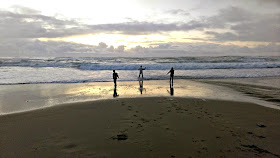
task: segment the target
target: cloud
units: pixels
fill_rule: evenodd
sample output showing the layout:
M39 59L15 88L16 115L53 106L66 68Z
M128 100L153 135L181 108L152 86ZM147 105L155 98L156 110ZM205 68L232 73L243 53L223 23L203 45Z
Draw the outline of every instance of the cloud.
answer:
M159 49L168 49L172 47L172 44L168 43L163 43L165 44L157 44L159 45L156 47L154 48Z
M10 9L14 10L15 13L22 14L32 15L37 14L41 14L41 11L26 7L18 5L14 5L10 7Z
M265 4L269 4L276 5L280 6L280 1L278 0L264 0L266 1L261 0L257 0L261 5Z
M162 54L174 56L173 54L179 55L208 54L227 54L234 55L240 53L249 53L280 52L279 46L276 42L280 42L280 14L264 13L258 13L237 7L230 7L219 10L216 15L205 17L201 17L197 19L186 22L160 23L153 21L134 21L119 23L90 25L81 23L75 20L69 19L60 19L55 17L42 15L39 11L19 6L14 6L14 11L0 11L0 38L5 40L1 41L0 46L1 55L46 55L54 56L67 53L78 54L88 53L89 54L108 54L112 53L122 55L132 53L141 53L148 56L151 55L160 56ZM146 35L156 33L164 33L174 31L178 31L185 32L194 30L203 32L210 37L207 40L198 36L189 39L204 41L200 43L160 43L148 48L140 46L127 50L125 44L117 47L109 46L105 43L101 42L96 46L68 42L52 41L45 42L35 39L42 38L52 38L70 36L75 35L101 33L113 33L135 35ZM261 45L255 48L241 47L235 45L227 46L220 44L211 44L211 41L219 42L220 41L252 41L269 42L272 44L266 45ZM169 14L176 15L188 14L183 10L178 9L176 10L168 10Z
M9 56L11 57L15 56L20 57L37 57L42 56L46 57L67 56L90 56L94 57L99 56L126 56L145 57L152 56L150 57L175 56L191 56L202 55L206 56L217 55L271 55L280 55L280 45L275 44L271 43L267 45L262 45L254 48L242 47L234 45L228 45L214 44L205 42L199 43L163 43L157 44L152 47L147 47L137 46L127 50L125 45L121 45L115 48L113 46L109 46L105 43L102 42L97 45L87 45L70 42L54 41L42 41L36 40L16 39L11 40L6 40L0 43L0 49L1 51L0 56L5 57Z
M98 47L102 49L106 49L108 46L106 43L102 42L100 42L98 46Z
M143 47L139 45L135 47L130 49L130 51L138 53L143 53L148 51L148 48Z
M158 33L162 32L177 31L188 31L196 29L200 29L206 26L204 24L197 21L191 21L188 23L182 23L184 24L176 23L172 23L168 24L149 22L139 22L135 21L133 22L121 23L111 24L107 24L91 25L90 28L95 32L105 32L127 34L137 35L144 34Z
M162 23L142 21L134 21L119 23L90 25L79 23L78 21L69 19L59 19L55 17L41 15L40 12L32 9L19 6L14 6L14 12L8 11L0 11L0 37L3 38L54 38L85 34L108 33L112 33L134 35L145 35L157 33L162 33L174 31L181 31L185 32L190 31L201 31L208 30L204 33L211 36L212 40L221 41L255 41L276 42L280 42L280 37L278 37L280 29L279 22L280 24L280 14L266 14L256 13L248 10L233 6L219 10L217 14L209 17L202 17L198 19L185 22ZM188 14L185 10L179 9L167 10L169 14L177 15ZM218 32L214 30L216 29L225 30Z
M166 13L169 14L174 15L178 15L189 16L190 14L188 11L180 9L174 9L170 10L167 10Z
M88 30L82 26L74 20L66 20L58 19L54 17L46 16L37 13L40 12L27 8L21 7L17 7L14 12L0 10L0 37L3 38L48 38L61 37L80 34L87 32Z
M247 10L235 7L231 7L229 8L220 10L219 14L209 18L206 20L211 28L218 29L224 29L228 28L227 32L207 31L205 33L212 36L213 40L222 41L248 41L271 42L280 42L280 14L261 14L248 11Z
M118 46L115 50L115 51L120 52L124 52L125 48L125 46L123 45Z
M204 21L209 24L210 27L215 28L224 28L230 24L238 23L243 22L250 21L256 19L257 19L257 15L254 14L244 9L236 7L231 7L233 6L219 10L217 14L213 16L204 18Z
M57 19L59 18L39 14L39 11L34 10L27 8L19 6L14 6L14 12L10 11L0 11L0 37L5 38L51 38L62 37L93 33L91 34L100 33L110 33L131 34L135 35L155 33L165 32L172 31L187 31L204 27L204 25L197 21L191 21L187 23L169 23L141 22L137 21L121 23L107 24L102 24L92 25L82 24L75 20ZM173 10L172 13L175 14L181 14L185 11L179 10Z
M82 56L85 54L92 56L90 55L103 55L117 53L121 53L125 52L125 46L123 45L119 46L115 49L112 45L109 48L107 44L102 42L97 45L88 45L71 42L55 41L42 41L38 40L16 39L10 39L0 43L0 49L1 51L0 56L18 56L22 57L29 56L62 56L66 54L71 55Z
M182 50L186 53L184 54L193 55L243 55L263 55L276 54L280 55L280 45L274 44L276 43L271 43L267 45L261 45L253 48L245 47L247 46L227 45L218 44L203 42L199 42L201 43L169 43L158 45L158 47L154 47L153 49L166 50L166 51L173 50L178 51ZM161 47L161 45L168 45L168 47Z

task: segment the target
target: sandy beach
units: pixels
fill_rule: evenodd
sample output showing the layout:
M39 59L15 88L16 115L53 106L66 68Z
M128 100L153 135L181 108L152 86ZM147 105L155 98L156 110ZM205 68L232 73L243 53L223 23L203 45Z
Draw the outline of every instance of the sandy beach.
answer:
M0 122L1 126L0 131L0 137L1 141L0 145L1 157L123 157L217 157L280 157L279 145L280 132L280 111L271 109L248 103L233 102L212 100L190 99L163 97L156 98L146 98L120 99L70 104L29 112L11 115L2 116Z
M36 110L17 113L3 105L1 110L12 111L9 115L3 113L0 117L0 157L98 157L115 157L119 158L144 157L280 157L280 121L280 110L257 105L256 103L271 104L277 107L275 103L251 96L239 91L219 85L212 85L205 83L196 83L195 81L177 80L174 86L174 94L170 96L168 81L145 81L145 90L141 95L137 82L134 86L129 82L120 82L118 90L119 97L114 98L111 83L98 83L55 85L19 85L19 90L25 89L25 96L21 93L13 91L14 96L18 95L18 102L22 102L27 107L39 102L50 103L63 103L58 105L46 106L41 106ZM63 102L71 97L74 103ZM12 101L10 97L11 103L17 104L16 99ZM73 89L65 94L66 89ZM6 87L2 86L2 94ZM54 93L46 93L47 90ZM93 101L82 101L92 99Z

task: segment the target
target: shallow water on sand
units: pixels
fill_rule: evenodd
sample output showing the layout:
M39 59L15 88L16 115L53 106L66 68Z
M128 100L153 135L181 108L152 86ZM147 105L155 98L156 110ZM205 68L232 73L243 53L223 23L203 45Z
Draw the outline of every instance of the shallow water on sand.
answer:
M273 108L280 109L280 107L276 106L271 103L263 101L250 97L226 87L219 86L187 80L175 80L173 87L170 87L169 80L152 80L148 81L137 81L119 82L116 90L112 82L77 83L67 84L34 84L12 85L0 85L0 115L26 111L43 108L66 103L79 102L104 99L123 98L145 97L164 96L191 97L205 99L215 99L246 102L250 102Z

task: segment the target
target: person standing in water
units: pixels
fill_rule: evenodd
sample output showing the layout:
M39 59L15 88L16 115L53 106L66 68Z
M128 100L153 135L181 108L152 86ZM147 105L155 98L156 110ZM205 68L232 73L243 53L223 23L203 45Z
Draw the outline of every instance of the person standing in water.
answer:
M117 78L119 78L118 73L115 72L115 70L113 70L113 76L114 84L115 88L117 85L116 81L117 83Z
M173 88L173 84L174 72L174 68L172 66L170 70L167 74L171 73L170 74L170 86L171 88L171 84L172 82L172 86Z
M147 69L145 68L147 67L143 68L142 69L142 64L139 69L137 70L139 70L139 74L138 78L140 78L141 73L142 75L142 79L143 77L143 70Z

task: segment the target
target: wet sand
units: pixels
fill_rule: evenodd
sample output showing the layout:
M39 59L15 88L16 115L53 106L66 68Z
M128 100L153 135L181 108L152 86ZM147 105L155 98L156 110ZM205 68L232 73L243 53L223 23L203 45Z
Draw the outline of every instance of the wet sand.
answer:
M226 79L212 79L198 80L201 82L217 85L231 88L237 91L241 92L245 95L260 99L269 102L273 103L275 105L280 106L280 77L268 77L266 78L246 78Z
M226 86L233 84L231 83L223 84L224 80L196 80L194 81L181 79L179 80L175 79L173 89L171 89L168 80L157 80L143 81L143 85L144 86L140 86L142 83L138 81L119 82L116 90L112 82L75 83L69 84L34 84L12 85L0 85L0 115L20 112L49 107L67 103L80 102L96 100L113 99L114 93L116 91L118 98L156 97L163 97L168 96L207 99L212 99L236 101L249 102L268 107L279 109L277 102L266 101L261 98L253 97L254 95L265 96L269 96L273 97L278 96L277 91L272 90L266 91L250 91L250 95L246 93L248 89L255 86L236 83L232 86ZM235 90L237 86L246 90L246 92ZM274 82L267 82L275 87ZM272 93L266 93L268 92L274 92Z
M280 153L279 149L280 143L280 111L249 103L234 102L203 99L199 99L168 97L154 97L146 98L142 98L118 99L69 104L22 113L1 116L0 121L0 157L103 157L118 157L123 158L140 157L246 157L280 157Z

